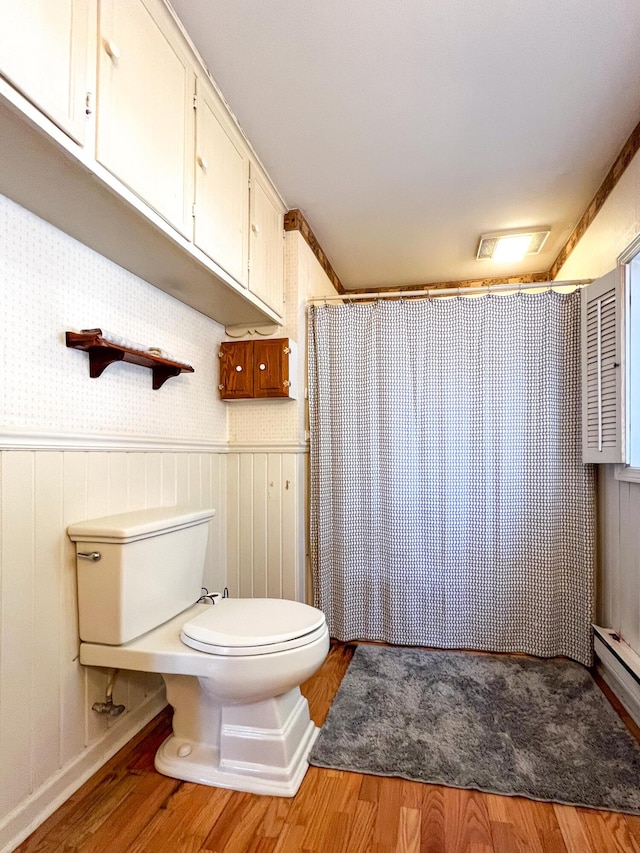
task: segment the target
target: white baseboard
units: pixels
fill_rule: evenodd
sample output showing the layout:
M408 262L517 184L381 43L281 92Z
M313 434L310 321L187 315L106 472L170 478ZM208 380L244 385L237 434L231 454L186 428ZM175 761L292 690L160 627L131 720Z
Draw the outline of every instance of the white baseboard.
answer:
M0 824L0 853L9 853L26 838L104 764L166 706L165 690L163 685L142 706L121 718L121 724L109 729L103 738L92 744L64 767L4 818Z
M596 657L596 669L636 723L640 726L640 656L617 636L614 630L594 626L594 650Z

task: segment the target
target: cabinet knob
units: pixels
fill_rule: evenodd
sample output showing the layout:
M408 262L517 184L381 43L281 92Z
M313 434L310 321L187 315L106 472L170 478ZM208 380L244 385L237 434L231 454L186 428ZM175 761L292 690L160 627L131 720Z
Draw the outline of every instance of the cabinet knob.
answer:
M286 380L283 381L283 386L286 388L290 387L291 383L290 381Z
M262 363L259 364L259 368L262 372L263 371L266 369L266 364Z
M236 365L235 370L238 372L242 372L243 369L241 365Z
M251 226L251 230L256 234L258 234L260 230L259 226L254 223Z
M118 47L116 43L112 40L106 40L104 44L105 50L112 60L117 61L120 57L120 52Z
M219 384L218 387L219 390L224 390L225 388L224 384Z
M198 164L202 170L205 174L208 170L208 162L205 158L200 155L197 158L197 160Z

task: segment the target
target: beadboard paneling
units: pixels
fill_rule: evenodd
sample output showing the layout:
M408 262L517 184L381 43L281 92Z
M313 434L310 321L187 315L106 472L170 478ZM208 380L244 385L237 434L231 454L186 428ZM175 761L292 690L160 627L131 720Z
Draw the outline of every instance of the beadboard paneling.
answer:
M600 557L598 623L615 629L636 652L640 653L640 524L640 484L620 481L615 478L615 466L603 465L599 467L599 531Z
M30 451L0 452L0 573L2 592L0 618L0 849L3 845L3 831L16 820L16 815L36 798L68 768L115 729L127 730L128 719L162 688L159 675L122 672L114 689L114 701L127 705L127 713L118 719L104 719L91 710L92 703L103 699L108 673L78 663L78 636L75 549L66 534L67 525L93 517L151 506L184 503L195 508L212 506L218 510L211 527L204 580L210 588L221 589L226 584L225 543L226 455L197 453Z
M29 794L31 783L31 742L30 673L33 656L32 619L32 601L34 589L34 527L26 521L33 515L33 459L31 454L24 452L2 462L2 612L0 642L0 749L2 772L9 771L10 777L2 780L0 787L0 808L4 814Z
M244 597L274 597L305 601L304 547L305 537L304 514L304 487L305 455L300 453L230 452L227 457L227 577L230 595Z

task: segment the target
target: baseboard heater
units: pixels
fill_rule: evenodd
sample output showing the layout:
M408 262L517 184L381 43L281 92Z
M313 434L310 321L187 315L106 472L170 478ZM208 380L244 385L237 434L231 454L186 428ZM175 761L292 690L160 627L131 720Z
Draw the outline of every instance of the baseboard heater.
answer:
M593 625L594 637L594 650L596 658L596 668L605 681L613 691L636 723L640 726L640 655L621 639L615 630Z

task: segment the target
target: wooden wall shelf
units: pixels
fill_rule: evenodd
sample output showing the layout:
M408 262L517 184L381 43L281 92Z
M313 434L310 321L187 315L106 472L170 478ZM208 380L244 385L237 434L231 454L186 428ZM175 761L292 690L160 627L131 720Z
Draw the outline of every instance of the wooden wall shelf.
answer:
M171 360L152 353L126 347L109 341L102 337L102 329L91 329L78 332L66 331L66 343L67 347L85 351L89 354L90 370L90 378L98 378L109 364L120 361L131 363L150 368L153 376L152 384L154 390L158 390L166 380L183 372L194 373L194 368L189 365Z

